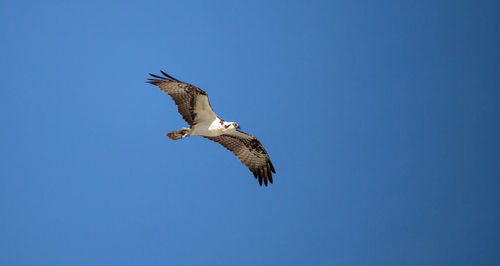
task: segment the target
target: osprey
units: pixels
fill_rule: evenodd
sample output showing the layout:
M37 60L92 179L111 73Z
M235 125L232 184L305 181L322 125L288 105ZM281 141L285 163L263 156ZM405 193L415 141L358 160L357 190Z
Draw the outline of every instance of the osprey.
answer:
M163 91L170 95L178 107L178 111L190 127L186 127L166 134L170 139L175 140L181 139L189 136L198 135L220 144L235 154L242 163L246 165L253 174L258 180L261 187L264 181L265 187L269 183L273 184L272 173L276 173L273 165L268 154L258 139L253 136L239 130L240 126L235 122L229 122L223 120L215 114L209 102L207 93L195 86L178 80L162 71L159 71L166 77L150 74L153 78L149 78L147 82L159 87Z

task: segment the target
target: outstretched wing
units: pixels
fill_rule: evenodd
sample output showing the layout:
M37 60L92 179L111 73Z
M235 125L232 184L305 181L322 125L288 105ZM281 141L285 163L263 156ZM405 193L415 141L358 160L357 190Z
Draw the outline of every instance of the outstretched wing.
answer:
M180 81L162 71L161 72L165 77L157 76L159 75L149 74L155 78L150 78L147 82L159 87L163 91L170 95L178 107L178 111L186 122L191 126L201 123L215 120L217 117L210 105L207 93L193 85Z
M276 173L273 165L268 154L260 142L257 138L241 131L237 131L235 132L214 137L210 137L204 136L204 137L220 144L235 154L243 164L245 164L253 174L255 178L258 178L260 184L262 187L262 181L267 187L268 181L273 184L272 173Z

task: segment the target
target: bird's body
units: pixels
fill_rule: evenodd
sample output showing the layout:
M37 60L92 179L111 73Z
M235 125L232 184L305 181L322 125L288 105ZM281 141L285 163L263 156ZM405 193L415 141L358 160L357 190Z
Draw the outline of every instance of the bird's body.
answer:
M215 120L202 123L195 125L191 127L192 131L191 135L208 136L218 136L223 134L227 134L235 132L237 130L235 126L230 123L227 122L220 119L221 118L216 118Z
M250 170L259 181L261 186L263 181L267 187L268 182L273 183L272 175L275 171L274 167L267 153L258 139L250 135L239 130L238 123L225 121L216 115L209 103L208 96L206 92L190 84L182 82L161 71L165 77L149 74L156 79L149 79L149 83L157 86L163 91L170 95L178 107L179 112L190 127L183 128L166 134L171 139L176 140L195 135L201 136L218 143L234 153Z

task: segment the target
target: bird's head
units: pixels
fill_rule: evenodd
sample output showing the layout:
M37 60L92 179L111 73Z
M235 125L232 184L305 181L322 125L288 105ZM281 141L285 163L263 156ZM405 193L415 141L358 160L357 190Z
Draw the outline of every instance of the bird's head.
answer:
M230 122L224 121L224 124L223 125L226 130L235 131L241 127L235 122Z
M240 129L240 127L236 122L232 122L231 125L234 126L235 129Z

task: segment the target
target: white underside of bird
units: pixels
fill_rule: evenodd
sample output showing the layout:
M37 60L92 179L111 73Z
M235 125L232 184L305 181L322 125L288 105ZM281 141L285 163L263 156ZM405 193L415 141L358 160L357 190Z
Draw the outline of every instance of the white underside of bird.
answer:
M180 129L185 131L183 137L191 136L195 135L213 137L231 133L236 132L237 128L231 123L225 121L221 121L218 117L217 119L211 122L207 123L201 123L191 127Z

